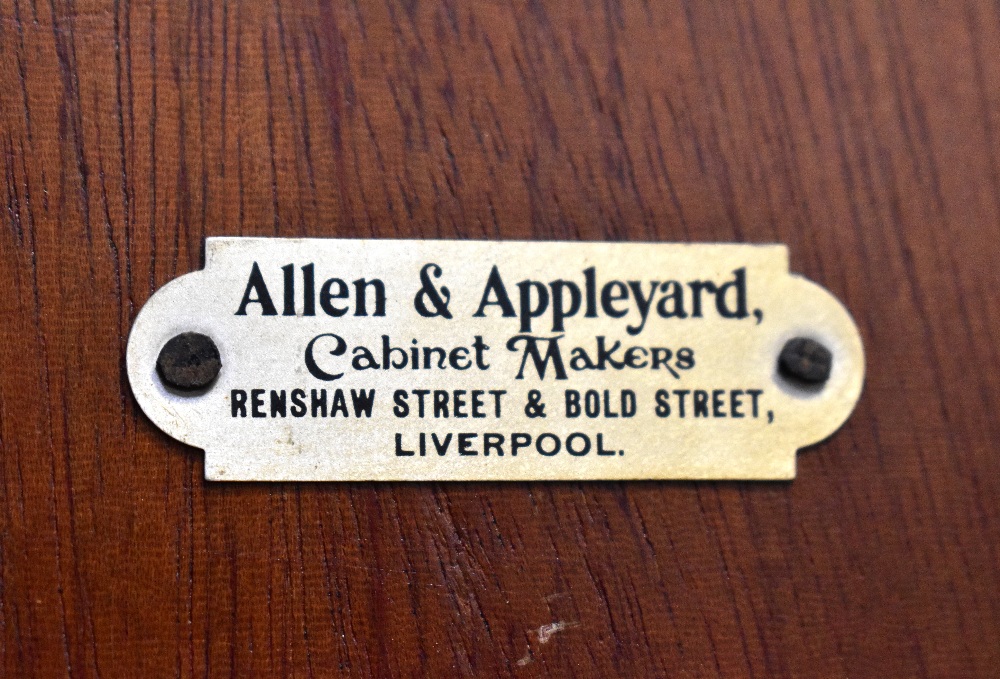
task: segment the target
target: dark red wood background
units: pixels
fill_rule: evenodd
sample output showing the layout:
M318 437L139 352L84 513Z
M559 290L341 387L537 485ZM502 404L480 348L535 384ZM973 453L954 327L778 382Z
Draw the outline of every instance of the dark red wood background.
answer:
M0 632L0 670L9 677L464 676L986 677L1000 674L1000 296L1000 9L988 2L408 2L400 3L3 0L0 4ZM130 323L154 289L199 265L204 236L216 234L787 242L795 269L831 289L855 313L869 352L869 378L860 407L839 435L799 455L799 478L791 484L689 483L483 484L206 484L201 453L168 439L139 413L124 375L123 356Z

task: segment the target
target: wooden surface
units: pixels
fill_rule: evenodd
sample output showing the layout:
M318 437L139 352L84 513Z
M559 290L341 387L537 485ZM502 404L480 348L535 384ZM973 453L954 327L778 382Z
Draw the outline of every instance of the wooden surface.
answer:
M428 676L987 677L1000 672L1000 355L1000 148L1000 9L986 2L485 3L129 2L3 0L0 4L0 508L0 674L11 677ZM202 454L166 438L138 412L125 378L123 353L131 320L155 288L199 266L204 236L219 234L787 242L795 269L831 289L855 313L870 357L866 394L850 422L833 439L799 455L799 478L791 484L220 484L204 482Z

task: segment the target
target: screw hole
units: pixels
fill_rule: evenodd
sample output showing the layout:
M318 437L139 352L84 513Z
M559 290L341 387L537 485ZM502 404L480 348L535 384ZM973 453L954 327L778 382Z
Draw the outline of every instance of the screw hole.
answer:
M778 357L778 373L793 390L810 394L815 394L822 390L829 379L833 369L833 356L831 351L818 341L804 337L796 337L785 343Z
M193 395L206 390L214 382L221 370L222 365L219 351L213 340L204 334L192 332L184 332L170 339L162 348L157 359L156 368L161 380L168 389L187 395Z

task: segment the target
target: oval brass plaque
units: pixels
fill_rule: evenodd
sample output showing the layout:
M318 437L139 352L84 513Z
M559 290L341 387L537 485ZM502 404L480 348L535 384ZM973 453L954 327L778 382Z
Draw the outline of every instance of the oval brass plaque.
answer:
M205 477L215 480L418 480L793 479L797 450L831 435L848 417L863 389L864 359L859 333L846 309L824 289L789 272L787 249L780 245L209 238L204 269L177 278L152 295L133 324L127 351L128 375L137 401L148 417L169 436L205 450Z

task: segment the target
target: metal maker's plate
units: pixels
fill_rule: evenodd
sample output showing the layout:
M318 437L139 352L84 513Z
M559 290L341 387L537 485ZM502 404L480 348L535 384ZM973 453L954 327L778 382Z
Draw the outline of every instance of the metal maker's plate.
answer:
M823 288L789 273L786 247L778 245L209 238L205 269L179 277L155 293L136 319L128 342L127 365L133 392L146 415L169 436L205 450L205 477L217 480L793 479L797 450L831 435L848 417L861 393L865 361L858 330L843 306ZM214 382L200 391L181 391L166 384L156 365L166 342L185 331L205 334L216 344L222 368ZM788 341L799 336L817 341L833 355L832 368L822 384L803 384L780 373L777 358Z

